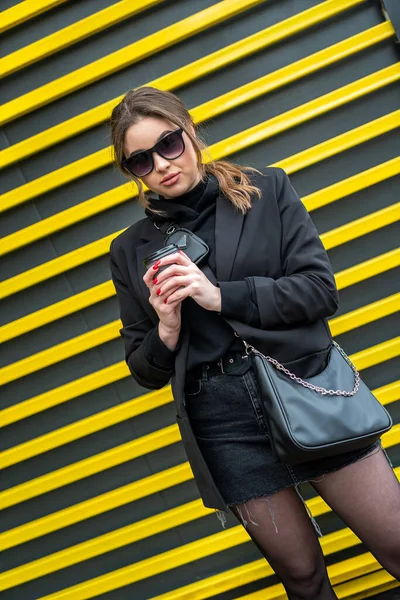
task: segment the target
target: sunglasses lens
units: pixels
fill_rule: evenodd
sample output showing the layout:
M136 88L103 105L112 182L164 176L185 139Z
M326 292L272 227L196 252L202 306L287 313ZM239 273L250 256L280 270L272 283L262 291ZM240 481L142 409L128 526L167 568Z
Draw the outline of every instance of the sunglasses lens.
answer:
M137 177L142 177L150 173L153 167L152 159L148 152L142 152L131 157L127 162L127 166L130 172Z
M159 141L157 145L157 149L162 156L167 159L173 159L179 157L183 153L184 149L184 143L181 134L177 132L172 132Z

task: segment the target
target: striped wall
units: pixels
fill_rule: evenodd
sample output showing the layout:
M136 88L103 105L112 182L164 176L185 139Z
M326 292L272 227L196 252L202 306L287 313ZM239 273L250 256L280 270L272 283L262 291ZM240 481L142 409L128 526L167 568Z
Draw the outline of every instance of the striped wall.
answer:
M129 88L147 84L179 93L202 128L213 158L225 157L252 166L278 165L287 171L318 228L333 264L342 306L329 325L335 337L352 357L365 380L392 415L396 426L382 439L399 477L400 473L399 286L399 189L400 61L392 24L384 18L379 0L23 0L2 0L0 18L2 34L0 136L1 239L0 328L0 425L0 509L0 600L81 600L89 598L149 600L253 600L286 598L283 589L244 531L232 517L223 531L213 511L202 506L175 424L170 387L149 393L132 379L124 362L117 303L108 268L108 248L114 236L144 215L133 187L112 167L107 120L113 106ZM340 598L378 597L397 584L307 484L303 492L323 531L322 547L327 557L331 579Z

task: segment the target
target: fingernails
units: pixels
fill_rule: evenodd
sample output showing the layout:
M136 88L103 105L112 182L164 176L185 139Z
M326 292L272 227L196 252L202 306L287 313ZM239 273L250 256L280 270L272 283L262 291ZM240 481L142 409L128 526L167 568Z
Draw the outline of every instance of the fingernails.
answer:
M157 284L158 282L158 278L154 278L153 281L154 284Z
M158 289L156 293L158 297L161 293L161 289Z
M157 263L153 266L153 270L158 270L159 266Z
M167 300L169 299L166 299L168 298L164 299L164 303L167 304Z

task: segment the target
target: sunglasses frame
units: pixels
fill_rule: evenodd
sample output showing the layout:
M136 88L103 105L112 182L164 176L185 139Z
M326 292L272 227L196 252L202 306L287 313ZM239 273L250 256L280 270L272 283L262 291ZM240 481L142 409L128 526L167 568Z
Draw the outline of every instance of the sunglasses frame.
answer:
M140 178L144 177L148 175L153 171L154 167L154 161L153 154L155 151L158 155L167 160L174 160L181 156L185 151L185 142L183 136L183 128L177 128L179 129L169 132L154 144L152 148L135 152L126 158L122 160L121 165L124 170L135 177ZM178 134L181 140L183 149L178 155L172 158L164 156L157 148L167 137L174 134ZM139 154L147 154L150 158L151 164L151 168L148 172L143 175L138 176L132 171L128 167L130 159Z

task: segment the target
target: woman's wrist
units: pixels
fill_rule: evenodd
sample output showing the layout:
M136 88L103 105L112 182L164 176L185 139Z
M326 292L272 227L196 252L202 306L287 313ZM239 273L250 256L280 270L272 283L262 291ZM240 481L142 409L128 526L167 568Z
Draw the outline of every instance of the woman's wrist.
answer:
M179 337L180 333L180 329L176 330L171 330L166 327L160 322L158 326L158 330L159 336L161 340L171 351L175 350L178 344Z

